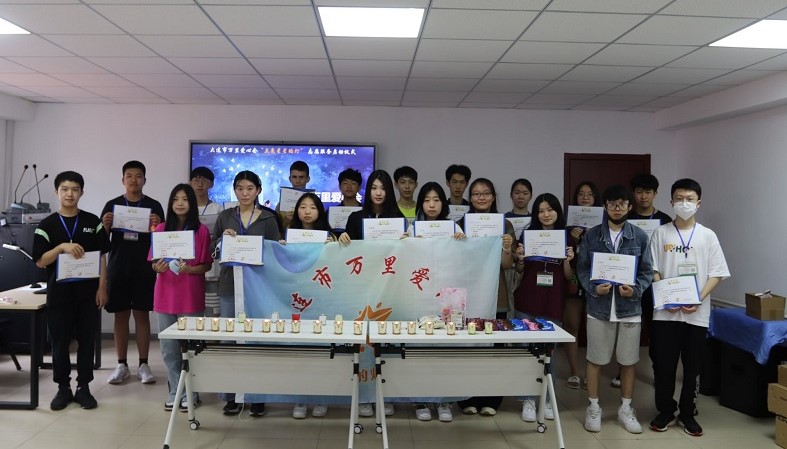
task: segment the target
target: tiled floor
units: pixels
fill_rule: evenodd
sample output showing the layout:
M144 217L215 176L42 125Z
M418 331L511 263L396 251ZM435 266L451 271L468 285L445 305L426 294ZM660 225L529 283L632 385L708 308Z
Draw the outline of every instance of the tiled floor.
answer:
M0 448L97 449L162 447L169 416L162 407L166 394L165 370L156 342L151 349L151 366L160 381L153 385L141 385L134 376L121 386L106 385L106 379L115 365L112 341L103 341L104 367L96 372L96 378L91 387L100 405L96 410L83 410L73 404L63 411L53 412L47 407L56 389L48 370L41 371L41 407L33 411L0 411ZM616 420L619 391L605 386L612 369L607 369L601 396L603 411L602 431L597 434L587 433L582 426L587 399L584 390L570 390L565 387L565 375L559 376L557 394L566 448L618 449L635 447L639 449L679 449L774 448L774 418L753 418L720 406L716 397L700 396L698 420L705 430L705 436L696 438L687 435L677 426L661 434L646 429L642 435L632 435L623 430ZM347 448L349 407L333 406L326 418L297 420L290 418L291 406L271 403L264 418L251 419L246 413L238 417L226 417L221 414L222 404L214 394L202 394L204 405L196 411L202 427L196 431L189 430L185 414L178 414L172 441L172 448L219 449L251 448L304 449ZM536 433L536 425L522 422L519 416L521 404L507 397L497 417L465 416L455 409L452 423L418 422L410 405L399 405L395 416L389 418L390 448L414 449L467 448L504 449L557 448L554 424L543 434ZM27 357L20 357L25 370L17 374L7 355L0 357L0 400L24 400L27 393ZM655 414L653 406L650 365L645 350L639 368L634 404L644 428ZM355 438L355 448L382 448L382 438L374 432L373 418L361 418L367 429ZM565 368L566 363L560 359L558 368Z

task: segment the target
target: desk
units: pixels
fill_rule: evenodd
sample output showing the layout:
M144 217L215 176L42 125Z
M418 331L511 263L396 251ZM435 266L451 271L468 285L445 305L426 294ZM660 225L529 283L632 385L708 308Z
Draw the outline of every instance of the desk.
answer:
M763 321L747 316L743 308L716 308L711 311L709 327L709 336L751 353L759 364L763 365L767 364L771 350L775 346L784 344L787 339L787 320L773 321Z
M375 347L377 394L377 413L378 433L383 433L383 449L388 449L387 428L383 408L384 397L519 396L540 395L537 420L539 433L546 431L543 414L547 391L551 395L559 448L564 448L561 424L550 367L551 351L557 343L574 342L574 337L556 325L554 331L509 331L486 334L482 330L474 335L468 335L466 330L458 330L455 335L447 335L445 329L435 329L433 335L426 335L424 330L418 329L415 335L408 335L405 328L400 335L392 334L390 322L386 334L380 334L376 323L370 323L369 340ZM512 347L491 347L503 343L520 344ZM446 373L446 376L435 376L435 373ZM407 347L408 343L419 346ZM530 344L530 349L521 345Z
M0 297L9 297L18 302L14 304L0 303L0 312L28 314L30 329L29 339L31 348L30 355L30 400L26 402L10 401L0 402L0 409L34 409L38 407L39 397L39 366L41 365L42 353L38 332L43 328L43 315L46 303L46 296L33 294L34 289L26 287L21 287L16 289L0 292Z
M360 335L353 334L353 322L346 321L341 335L334 334L334 321L326 321L321 334L313 334L313 320L302 320L300 333L291 333L291 320L285 320L285 333L276 333L274 322L270 333L262 333L262 319L253 319L253 332L244 332L242 324L236 323L234 332L211 331L211 318L205 318L205 331L196 331L196 317L188 317L186 330L177 330L177 323L159 333L159 339L180 339L183 352L182 372L177 387L175 405L185 392L188 405L188 419L191 430L197 430L200 425L195 416L192 392L233 392L283 394L351 396L348 448L352 449L354 433L360 433L363 429L358 421L359 363L360 347L367 341L366 322ZM178 412L177 405L172 409L164 443L165 449L170 447L172 429ZM337 361L336 354L345 358L351 354L352 362L342 363ZM226 317L219 320L221 329L225 329ZM226 344L221 341L233 341L237 344Z

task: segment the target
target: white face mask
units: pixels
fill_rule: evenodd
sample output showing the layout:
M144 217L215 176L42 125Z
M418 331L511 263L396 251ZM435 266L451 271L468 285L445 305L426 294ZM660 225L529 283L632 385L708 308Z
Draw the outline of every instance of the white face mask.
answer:
M674 203L673 205L673 209L676 215L682 219L687 220L691 218L696 212L699 204L693 202L683 201L684 202Z

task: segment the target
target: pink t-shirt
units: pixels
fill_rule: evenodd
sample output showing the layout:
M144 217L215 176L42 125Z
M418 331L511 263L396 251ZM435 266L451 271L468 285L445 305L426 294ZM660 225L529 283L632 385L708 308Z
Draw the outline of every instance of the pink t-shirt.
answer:
M169 314L185 314L201 312L205 309L205 274L198 274L182 273L177 275L168 269L166 272L157 274L154 293L154 311ZM208 263L212 263L210 248L210 235L207 227L201 224L195 233L195 259L186 261L187 265L194 266ZM164 231L166 223L161 223L156 228L154 232ZM152 260L150 252L147 260Z

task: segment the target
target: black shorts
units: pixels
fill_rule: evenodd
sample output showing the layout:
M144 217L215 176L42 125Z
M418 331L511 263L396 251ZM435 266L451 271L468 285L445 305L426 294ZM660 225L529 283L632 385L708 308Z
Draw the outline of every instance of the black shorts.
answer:
M105 308L108 313L122 312L129 310L136 310L149 312L153 310L153 303L155 280L155 276L151 277L145 273L145 275L133 276L110 276L108 280L108 294L109 298Z

